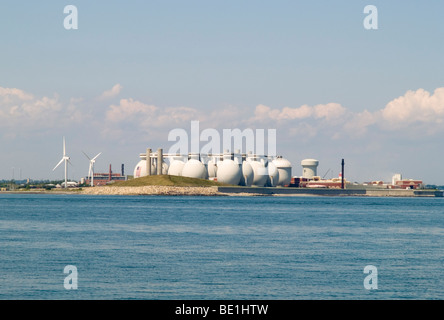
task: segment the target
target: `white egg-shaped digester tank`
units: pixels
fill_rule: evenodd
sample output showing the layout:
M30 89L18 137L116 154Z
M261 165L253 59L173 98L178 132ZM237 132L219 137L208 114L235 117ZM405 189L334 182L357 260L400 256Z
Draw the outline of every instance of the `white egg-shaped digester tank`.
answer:
M133 173L134 177L134 178L138 178L142 177L147 176L147 169L146 171L147 164L146 166L147 161L145 160L140 160L136 166ZM153 163L151 166L151 172L152 174L156 174L156 167Z
M212 159L213 160L209 160L207 164L207 173L209 178L216 178L217 176L217 167L216 162Z
M162 175L167 175L169 170L169 165L167 163L163 162L162 165Z
M279 172L277 167L273 162L269 161L267 167L266 166L268 174L267 181L266 185L270 187L275 187L278 185L279 181Z
M168 171L168 175L179 176L183 175L182 174L182 171L185 164L185 163L182 159L178 157L174 157L171 162Z
M165 162L163 162L162 165L162 175L167 175L168 173L169 167L167 163ZM157 175L157 163L153 163L152 166L151 175Z
M200 161L198 160L199 156L193 155L192 155L188 161L185 164L182 171L182 176L187 177L202 179L206 179L207 174L205 165Z
M261 187L265 186L268 176L267 170L265 167L264 162L262 159L261 161L253 160L249 161L249 162L253 170L254 175L253 178L252 186L256 186Z
M240 181L240 185L245 186L251 186L253 182L254 177L254 173L253 169L251 165L248 161L243 161L242 166L242 176Z
M279 179L278 186L287 186L291 183L292 171L292 166L290 162L286 159L281 157L278 157L272 161L276 166L278 168L279 174Z
M239 163L236 158L236 160L235 160L224 158L224 160L217 163L217 181L220 182L229 184L234 185L238 185L240 181L242 176L242 172Z

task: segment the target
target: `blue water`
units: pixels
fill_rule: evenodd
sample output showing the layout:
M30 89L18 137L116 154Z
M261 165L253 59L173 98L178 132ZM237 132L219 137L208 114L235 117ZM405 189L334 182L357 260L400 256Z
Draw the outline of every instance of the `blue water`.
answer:
M91 196L73 195L3 195L0 200L0 299L271 299L444 299L443 266L444 198L288 197ZM78 271L78 290L64 289L65 265L75 265ZM364 268L373 264L378 270L378 289L369 290L364 288Z

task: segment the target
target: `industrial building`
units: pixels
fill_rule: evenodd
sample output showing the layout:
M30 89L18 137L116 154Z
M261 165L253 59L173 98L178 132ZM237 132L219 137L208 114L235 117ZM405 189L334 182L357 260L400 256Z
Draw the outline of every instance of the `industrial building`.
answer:
M290 185L292 174L292 167L290 162L280 156L274 157L266 155L258 155L251 153L243 154L238 150L232 153L227 150L221 154L208 154L192 153L187 155L171 154L163 154L163 149L158 149L156 153L149 149L144 153L140 154L140 160L134 170L134 178L157 174L158 175L164 174L212 180L233 185L265 187L282 187Z
M305 159L301 161L302 176L292 176L292 166L290 162L281 156L256 155L251 152L245 154L237 150L233 153L226 150L221 154L209 154L191 153L186 155L174 154L164 154L163 149L159 149L155 152L148 148L145 153L140 154L140 160L134 168L134 178L152 175L170 175L212 180L232 185L262 187L281 187L314 188L343 189L352 188L356 189L357 185L346 180L344 172L344 159L342 159L342 169L337 178L324 179L319 176L317 172L319 161L315 159ZM376 181L359 185L365 188L372 187L390 189L416 189L423 188L422 180L403 179L399 173L392 177L392 184ZM122 176L111 173L107 174L97 174L93 177L95 182L97 178L97 185L109 183L109 181L124 179Z
M342 171L339 178L328 180L321 179L317 174L318 160L314 159L306 159L301 161L302 171L302 177L292 177L292 164L286 159L281 156L258 155L251 152L245 154L237 150L233 154L227 150L222 154L209 154L191 153L186 155L174 154L164 154L163 149L159 149L155 152L149 148L145 152L140 154L140 160L134 168L134 178L152 175L170 175L212 180L233 185L261 187L288 187L311 188L338 188L345 189L348 182L344 177L344 160L342 160Z
M121 172L122 173L113 173L111 163L109 166L109 171L106 173L93 173L93 182L94 186L101 186L117 181L125 181L127 180L127 176L125 176L124 171L124 166L122 163ZM88 185L92 185L91 184L92 177L85 177L82 182Z

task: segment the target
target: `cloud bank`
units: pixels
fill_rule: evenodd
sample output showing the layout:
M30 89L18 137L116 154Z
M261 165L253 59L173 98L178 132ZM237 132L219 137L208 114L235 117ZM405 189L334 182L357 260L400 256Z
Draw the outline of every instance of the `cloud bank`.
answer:
M403 95L390 101L383 107L375 111L363 110L356 112L336 102L314 105L306 105L291 107L272 107L261 104L254 107L240 109L233 106L208 110L201 110L186 106L162 107L129 98L120 99L118 104L108 104L102 100L103 107L93 115L90 110L93 102L72 98L63 100L56 94L52 97L38 97L21 89L0 87L0 123L3 129L0 133L4 135L6 130L18 126L22 130L31 132L41 128L49 128L55 126L72 126L87 125L90 120L100 131L109 133L114 130L123 134L129 130L136 132L150 132L150 128L163 131L166 138L168 130L179 127L188 128L190 121L197 120L204 122L206 127L222 128L273 127L285 132L290 136L304 134L311 137L324 133L327 139L333 139L342 136L364 137L368 132L404 132L408 128L409 133L434 134L444 131L444 88L436 88L432 94L424 89L410 90ZM123 87L117 83L112 89L103 93L100 97L105 99L117 96Z

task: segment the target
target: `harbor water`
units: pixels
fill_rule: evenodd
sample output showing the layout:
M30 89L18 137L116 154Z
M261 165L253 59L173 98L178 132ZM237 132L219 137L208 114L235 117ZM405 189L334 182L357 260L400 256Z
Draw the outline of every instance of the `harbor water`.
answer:
M109 196L22 194L0 194L0 299L159 299L163 300L238 299L242 300L349 299L444 299L444 278L442 274L444 263L444 198L300 197ZM65 266L75 266L77 289L66 289L66 278L74 274L64 273ZM372 285L377 280L377 288L368 289L365 285L369 275L374 275ZM365 266L375 266L377 274L364 273Z

